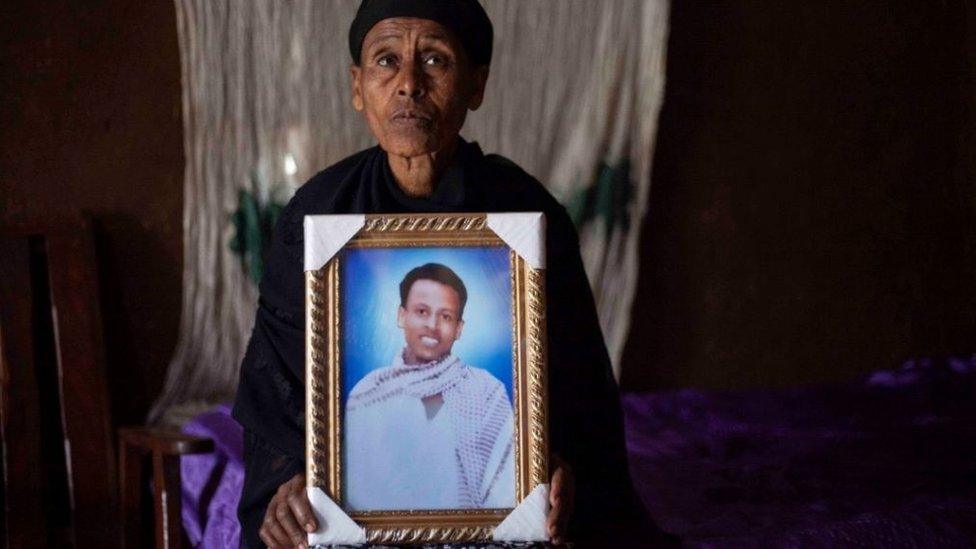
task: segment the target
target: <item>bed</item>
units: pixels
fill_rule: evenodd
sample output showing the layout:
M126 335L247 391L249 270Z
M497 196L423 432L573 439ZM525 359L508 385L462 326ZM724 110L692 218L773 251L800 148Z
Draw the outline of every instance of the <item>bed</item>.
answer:
M968 358L914 359L894 370L877 372L847 383L783 389L722 392L687 390L652 393L625 393L622 397L631 469L635 485L655 521L690 546L717 547L768 546L915 546L970 547L976 545L976 355ZM234 511L243 478L240 427L230 418L228 405L222 405L186 424L185 432L215 439L214 454L184 457L182 467L184 525L191 542L204 547L236 547L239 531Z

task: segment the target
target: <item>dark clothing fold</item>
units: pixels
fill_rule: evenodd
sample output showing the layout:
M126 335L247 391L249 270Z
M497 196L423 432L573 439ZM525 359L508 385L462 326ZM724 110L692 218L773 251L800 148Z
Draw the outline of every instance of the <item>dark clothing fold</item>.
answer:
M550 403L550 442L552 451L571 465L576 479L575 509L570 526L571 535L589 537L649 523L631 485L628 471L619 398L580 255L577 234L564 208L536 180L505 158L483 154L477 144L461 141L451 166L444 173L430 198L409 198L397 185L384 152L376 146L354 155L317 174L296 193L279 218L261 285L259 306L252 336L242 365L240 385L233 414L246 430L245 451L246 476L239 509L244 546L261 546L258 533L265 510L277 487L304 469L304 317L303 220L305 215L352 213L497 212L542 211L547 218L547 314Z

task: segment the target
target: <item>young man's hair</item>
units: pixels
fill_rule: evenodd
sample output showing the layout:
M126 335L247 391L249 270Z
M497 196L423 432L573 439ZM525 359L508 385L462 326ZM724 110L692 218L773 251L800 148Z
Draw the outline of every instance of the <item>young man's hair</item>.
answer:
M436 263L428 263L410 270L399 285L401 301L400 306L405 308L410 289L417 280L431 280L449 286L458 293L461 308L458 312L458 319L462 318L467 299L467 293L465 285L458 275L451 269L444 265Z

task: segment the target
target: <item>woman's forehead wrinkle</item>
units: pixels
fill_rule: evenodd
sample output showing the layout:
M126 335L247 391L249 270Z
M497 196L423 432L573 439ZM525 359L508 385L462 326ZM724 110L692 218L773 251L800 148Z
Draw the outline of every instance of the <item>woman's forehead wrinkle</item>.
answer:
M417 43L422 43L426 45L436 44L448 46L454 44L448 35L440 32L434 32L430 33L426 33L420 36Z
M365 35L364 40L368 40L372 37L379 36L391 36L400 37L411 32L416 27L407 20L400 20L396 18L391 18L380 21L371 29Z
M366 48L371 49L388 42L400 42L403 38L403 32L397 32L389 30L368 38Z
M451 40L451 34L437 22L418 19L410 19L400 20L392 18L380 22L369 31L364 38L364 42L374 42L380 39L392 37L403 38L406 34L419 41L424 40L443 41L447 42Z

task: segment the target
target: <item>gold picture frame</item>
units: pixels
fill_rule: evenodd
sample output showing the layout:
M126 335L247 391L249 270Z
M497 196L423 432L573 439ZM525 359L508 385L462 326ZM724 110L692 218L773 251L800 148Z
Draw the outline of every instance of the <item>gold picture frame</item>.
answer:
M543 252L535 254L534 265L492 228L491 216L514 214L392 214L360 216L343 248L462 247L505 246L509 248L512 325L512 402L514 409L515 502L517 506L538 485L547 483L549 478L544 267L539 265L538 257L544 257L543 240L544 228L535 234L533 244ZM309 251L306 247L306 478L309 487L317 487L342 508L344 490L342 454L343 435L342 388L342 288L341 270L342 253L335 251L321 266L308 264ZM464 542L491 540L494 529L512 509L450 509L438 510L348 511L348 516L364 529L366 541L373 543ZM308 243L309 221L306 217L306 239Z

